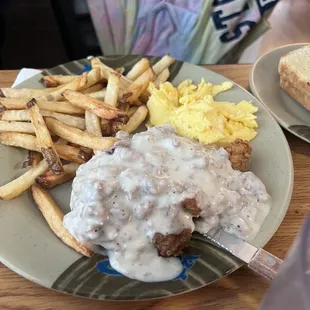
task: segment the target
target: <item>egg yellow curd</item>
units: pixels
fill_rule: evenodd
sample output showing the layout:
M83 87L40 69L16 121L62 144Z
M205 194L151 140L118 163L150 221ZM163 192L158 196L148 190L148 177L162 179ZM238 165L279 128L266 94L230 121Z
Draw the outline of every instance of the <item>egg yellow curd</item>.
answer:
M194 85L191 80L185 80L176 88L170 82L161 83L157 89L152 82L148 88L150 95L147 105L149 111L148 126L155 126L167 123L171 124L177 131L179 135L189 137L198 141L203 144L216 144L224 147L238 138L250 141L258 134L254 129L258 127L255 114L258 109L251 102L245 101L238 103L215 101L214 97L221 92L231 89L233 85L231 82L225 82L220 85L216 85L206 82L202 79L200 85Z

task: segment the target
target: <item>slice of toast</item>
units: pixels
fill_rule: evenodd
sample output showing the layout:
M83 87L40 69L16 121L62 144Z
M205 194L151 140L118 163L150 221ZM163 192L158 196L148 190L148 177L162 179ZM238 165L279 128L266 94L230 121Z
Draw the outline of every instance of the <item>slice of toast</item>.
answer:
M285 92L310 111L310 45L308 45L293 51L281 57L279 64L278 69L280 76L280 86Z

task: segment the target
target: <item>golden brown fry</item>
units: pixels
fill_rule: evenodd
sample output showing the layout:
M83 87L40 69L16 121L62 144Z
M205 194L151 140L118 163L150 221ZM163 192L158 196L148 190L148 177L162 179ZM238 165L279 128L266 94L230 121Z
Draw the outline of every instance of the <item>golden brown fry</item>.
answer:
M0 117L2 121L22 121L20 122L26 121L30 121L30 119L28 111L25 109L23 110L7 110L1 113Z
M119 96L120 80L120 75L116 73L112 72L111 72L109 76L104 102L109 105L115 107L117 106Z
M138 107L139 106L131 106L128 111L127 114L129 118L137 111Z
M111 135L114 136L115 136L115 134L123 128L124 124L123 122L111 122Z
M160 60L152 67L155 74L157 76L163 71L167 68L169 68L169 66L175 62L175 59L173 57L166 55L165 56L160 59L162 60Z
M34 127L31 123L6 121L0 121L0 132L14 132L27 133L34 134L35 132Z
M100 91L104 88L104 84L100 83L96 83L98 84L93 85L88 88L87 88L84 90L79 91L84 94L88 94Z
M87 132L92 134L96 136L102 137L101 127L100 124L100 120L98 116L92 112L87 110L85 112L85 118L86 128Z
M118 109L122 110L123 111L127 113L125 114L127 114L130 107L130 105L128 103L121 100L121 101L118 102Z
M77 168L79 167L79 164L75 163L70 163L68 164L63 166L64 168L64 173L60 175L56 175L51 171L50 170L41 175L36 178L36 182L42 186L46 188L52 188L56 186L64 183L71 180L75 177Z
M154 83L155 87L159 87L160 84L166 82L168 79L170 75L169 69L167 68L165 69L155 78Z
M23 89L11 88L1 88L0 91L0 97L7 98L21 98L30 100L31 98L44 96L49 93L56 90L54 89L56 88L31 89L21 88Z
M106 137L112 136L112 122L108 120L102 119L101 120L101 128L102 134L105 138Z
M162 57L162 59L152 66L153 71L156 77L154 81L154 84L156 80L156 85L167 80L170 74L168 68L171 64L175 62L175 59L170 56L166 55L167 56ZM148 100L149 96L149 92L145 89L141 94L139 99L140 99L145 105ZM135 101L130 104L137 105L141 105L141 103L137 100L133 100Z
M146 106L142 105L143 106L139 106L136 112L132 115L127 123L121 129L122 131L126 131L130 133L134 132L143 122L146 118L148 113L148 110Z
M43 160L36 166L32 168L22 175L16 179L0 187L0 199L7 200L13 199L22 193L29 188L30 188L31 185L35 183L35 178L42 174L47 170L48 170L48 166L47 161Z
M81 148L67 145L57 144L56 142L55 147L55 148L57 152L61 158L75 163L82 164L88 161L88 160L93 156Z
M58 138L58 139L55 144L60 145L67 145L68 143L69 142L59 137Z
M124 67L120 67L118 68L114 68L114 71L122 75L124 73L125 69Z
M42 213L52 231L67 245L83 255L89 257L93 255L93 252L84 245L80 243L75 239L72 236L66 229L63 224L64 213L49 194L44 190L37 186L32 186L31 189L33 198L38 207Z
M46 116L53 117L62 121L71 126L76 127L83 130L85 129L85 121L83 118L69 115L55 112L52 112L44 110L40 110L40 114L45 117ZM3 112L2 112L0 116L0 119L4 121L30 121L30 117L28 111L26 110L8 110ZM16 130L11 130L14 131L18 131Z
M41 114L45 117L47 116L49 117L53 117L71 126L81 129L81 130L85 130L85 119L77 116L73 116L59 113L46 111L43 110Z
M132 83L124 92L122 99L127 102L131 104L136 104L136 102L138 98L147 88L149 84L149 82L154 80L155 76L154 72L153 72L152 68L150 68L147 70Z
M100 68L93 68L93 69L86 73L86 84L79 90L81 91L85 90L91 87L99 82L104 78L101 72Z
M95 57L91 59L91 62L92 68L100 68L101 70L102 76L107 79L108 79L111 72L115 72L116 71L102 63L99 58ZM124 76L122 74L120 81L120 89L123 90L124 90L129 87L132 83L131 81Z
M42 161L43 157L41 153L34 151L28 150L27 158L23 163L22 168L34 167L36 166Z
M59 174L63 173L63 166L54 146L51 136L43 118L41 114L40 115L40 110L36 104L36 100L32 99L27 103L27 107L31 121L34 127L37 139L37 142L41 152L46 160L50 168L55 174Z
M127 72L126 78L132 81L134 81L148 69L151 67L150 61L146 58L142 58L141 60L136 63L128 73Z
M62 85L52 92L51 92L46 95L39 98L40 99L46 99L49 101L57 100L56 101L63 99L62 94L66 89L74 90L75 91L83 89L85 86L87 82L87 75L88 74L84 73L81 75L77 76L70 82L66 84Z
M51 75L49 76L44 76L43 79L43 84L48 88L52 87L56 87L63 84L66 84L72 81L76 76L74 75L70 75L66 76L62 75Z
M106 89L101 89L103 90L87 94L89 97L100 100L104 101L106 93Z
M47 125L50 130L67 141L81 145L95 150L99 150L103 151L107 149L113 145L116 140L115 138L97 137L91 134L82 131L73 127L67 125L53 118L47 117L45 120Z
M69 90L66 90L63 94L64 97L71 103L79 107L83 108L92 112L98 116L102 118L109 119L116 119L122 117L126 115L126 113L116 108L109 105L102 101L95 99L83 94L81 94L77 92Z
M84 152L91 158L93 156L94 152L92 149L87 147L81 146L80 149Z
M17 133L11 132L0 132L0 143L5 145L23 148L28 150L35 151L40 151L37 141L36 137L28 134ZM68 160L80 164L87 162L92 156L92 154L88 152L81 148L68 145L57 144L54 144L55 148L61 159Z
M35 136L29 134L13 132L0 132L0 143L5 145L23 148L29 150L35 151L39 151L39 147L37 145L37 140Z
M154 83L155 87L159 87L160 84L166 82L168 80L170 73L168 68L166 68L155 78ZM149 87L148 85L148 89L142 93L139 99L143 102L146 103L148 100L150 95L149 91Z
M41 111L42 110L56 112L67 114L79 114L83 115L85 112L84 110L71 104L68 102L61 101L61 102L54 101L50 101L39 99L37 99L37 104ZM5 111L6 109L11 110L18 110L25 109L26 105L29 100L30 99L19 98L13 99L15 98L0 98L0 102L3 106L4 107L1 112Z

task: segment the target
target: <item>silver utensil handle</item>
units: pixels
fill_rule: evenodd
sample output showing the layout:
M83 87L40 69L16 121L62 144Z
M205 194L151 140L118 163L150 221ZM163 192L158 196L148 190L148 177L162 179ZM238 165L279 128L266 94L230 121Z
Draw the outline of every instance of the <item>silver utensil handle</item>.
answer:
M280 266L283 261L277 257L266 251L262 249L259 249L248 264L248 266L251 270L260 275L270 280L274 279L275 276Z

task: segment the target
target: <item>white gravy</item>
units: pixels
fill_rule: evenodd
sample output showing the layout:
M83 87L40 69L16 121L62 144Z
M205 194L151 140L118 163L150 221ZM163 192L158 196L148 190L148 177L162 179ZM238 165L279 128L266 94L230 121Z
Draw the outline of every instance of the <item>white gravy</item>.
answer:
M88 163L81 165L73 182L70 207L71 211L64 217L64 225L76 239L94 249L105 248L112 267L128 277L148 282L171 280L178 276L183 268L179 259L174 257L168 258L159 257L152 240L155 233L168 234L179 234L185 227L206 235L211 229L221 227L226 231L248 240L256 235L270 209L271 200L263 183L251 172L242 172L233 170L226 151L222 148L207 147L186 138L178 136L171 126L166 125L151 128L147 131L130 136L124 132L120 132L116 135L119 140L109 152L98 152ZM181 202L188 198L195 198L201 211L201 218L193 219L191 214L181 206Z

